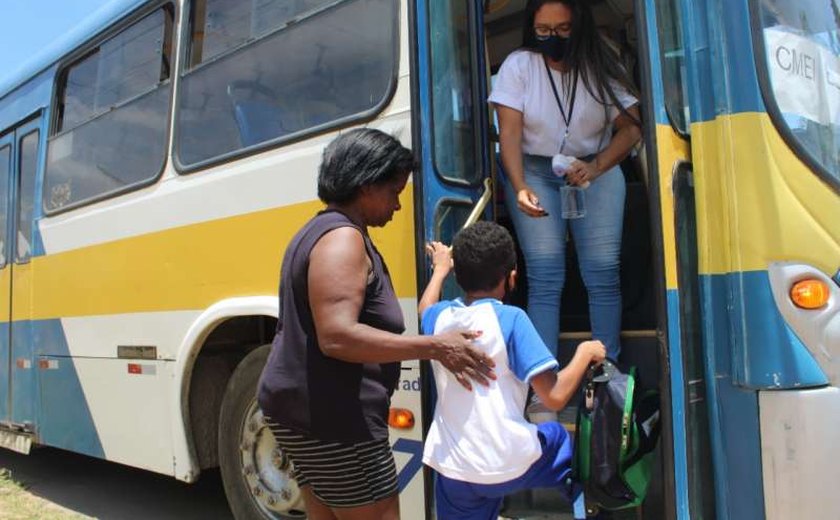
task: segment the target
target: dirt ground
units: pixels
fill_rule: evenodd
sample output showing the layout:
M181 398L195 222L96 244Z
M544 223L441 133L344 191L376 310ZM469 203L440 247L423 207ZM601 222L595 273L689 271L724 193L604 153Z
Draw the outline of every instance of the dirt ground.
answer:
M186 484L169 477L57 449L36 448L28 457L0 448L0 520L78 520L82 519L121 520L233 520L225 499L220 477L217 470L204 472L197 484Z

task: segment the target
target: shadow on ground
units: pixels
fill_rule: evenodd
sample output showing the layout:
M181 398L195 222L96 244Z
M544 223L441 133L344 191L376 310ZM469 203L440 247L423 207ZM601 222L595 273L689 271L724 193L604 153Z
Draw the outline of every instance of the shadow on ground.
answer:
M170 520L210 519L233 520L226 502L220 476L218 470L205 470L196 484L186 484L169 477L56 449L36 448L28 457L0 448L0 468L8 469L13 479L23 485L33 495L80 514L104 520L116 519L123 520Z

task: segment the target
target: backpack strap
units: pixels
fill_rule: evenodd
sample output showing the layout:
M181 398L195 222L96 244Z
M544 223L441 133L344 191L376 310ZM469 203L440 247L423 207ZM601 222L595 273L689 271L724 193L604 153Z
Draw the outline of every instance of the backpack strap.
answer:
M625 467L630 467L655 448L657 442L660 434L661 426L659 404L659 392L655 390L648 390L635 400L633 419L638 437L638 443L637 448L633 454L625 460Z

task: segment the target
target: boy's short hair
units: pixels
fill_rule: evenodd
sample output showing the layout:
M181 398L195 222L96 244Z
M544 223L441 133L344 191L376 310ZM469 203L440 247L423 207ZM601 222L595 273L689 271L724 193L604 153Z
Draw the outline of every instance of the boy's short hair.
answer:
M490 290L497 286L516 266L516 254L513 240L509 232L501 226L492 222L484 221L479 221L458 232L453 239L452 252L454 263L454 269L457 282L463 290L468 291Z

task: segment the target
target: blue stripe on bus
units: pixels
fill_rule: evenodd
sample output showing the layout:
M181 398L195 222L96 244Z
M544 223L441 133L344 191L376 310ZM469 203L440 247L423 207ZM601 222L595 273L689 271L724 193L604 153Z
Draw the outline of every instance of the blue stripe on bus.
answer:
M715 276L701 275L700 281L703 298L702 308L704 345L713 347L704 349L710 420L710 439L713 453L717 518L739 520L764 519L763 481L761 464L758 395L756 391L735 386L732 380L732 354L729 330L729 305L709 286L720 283L725 276Z
M687 82L689 86L689 103L692 122L712 121L719 115L747 112L766 112L759 88L751 36L748 0L681 0L680 6L685 25L684 38Z
M714 104L716 85L712 88L715 78L711 69L711 51L708 34L707 19L707 0L680 0L679 9L683 24L683 41L685 72L684 80L688 86L688 100L691 123L714 119L715 115Z
M726 104L720 111L725 113L762 112L766 111L760 92L751 33L748 0L721 0L725 3L726 11L719 9L721 24L712 24L713 41L721 41L727 69L720 77L725 78L728 85L728 92L724 99Z
M668 338L670 375L673 443L674 458L675 493L676 515L677 520L689 520L691 516L688 488L687 448L686 431L686 415L685 410L686 400L680 327L679 294L677 290L668 290L666 295L668 312Z
M18 424L37 424L35 406L38 401L38 390L36 377L37 365L33 352L32 325L30 321L16 321L11 323L12 363L11 367L12 373L12 400L11 421ZM18 366L18 361L30 363L25 367Z
M733 364L731 374L734 384L751 389L798 389L827 385L828 379L808 349L786 324L775 303L767 271L753 271L722 275L704 276L705 298L720 305L724 302L734 303L735 307L728 309L730 314L728 323L724 322L724 332L728 330L731 343ZM715 341L726 341L728 336L722 336Z
M40 381L40 409L38 425L39 443L105 459L105 454L89 408L73 361L70 354L63 328L59 319L33 321L34 338L41 358L48 356L58 360L58 369L38 370Z
M765 370L776 370L784 388L802 388L813 375L813 359L799 340L791 341L792 335L779 330L787 330L773 302L766 271L720 275L704 275L700 277L703 306L703 321L704 353L709 408L710 438L713 455L717 517L721 519L756 520L764 518L763 476L761 463L758 389L765 388ZM677 290L668 290L667 297L669 320L669 343L674 431L674 448L677 519L690 518L690 507L687 477L685 417L685 388L679 330L679 296ZM752 375L749 386L734 378L739 366ZM747 311L742 320L730 303L744 300ZM741 334L740 324L733 328L733 322L743 322L747 335ZM751 342L749 346L744 345L745 338Z
M656 13L656 7L653 1L649 0L646 4L645 9L645 25L647 29L649 49L649 54L647 57L651 77L652 99L648 102L653 103L655 123L662 125L671 125L667 112L663 85L664 85L661 62L662 62L659 33L656 28L660 26L657 22ZM664 23L663 20L658 23Z
M12 334L14 349L12 368L15 372L13 394L13 421L18 423L29 422L35 427L37 443L104 458L105 454L90 411L74 364L70 354L60 319L22 321L12 322ZM40 360L57 360L57 367L43 370L39 365ZM21 358L31 361L30 369L17 369L15 360ZM0 333L9 325L4 322L0 327Z
M399 438L394 444L392 448L394 452L400 452L409 454L410 458L398 475L398 489L401 494L422 467L423 442L404 438Z
M0 420L8 420L10 411L9 409L8 396L9 383L11 375L9 371L14 369L15 362L10 353L9 348L9 322L0 322Z

